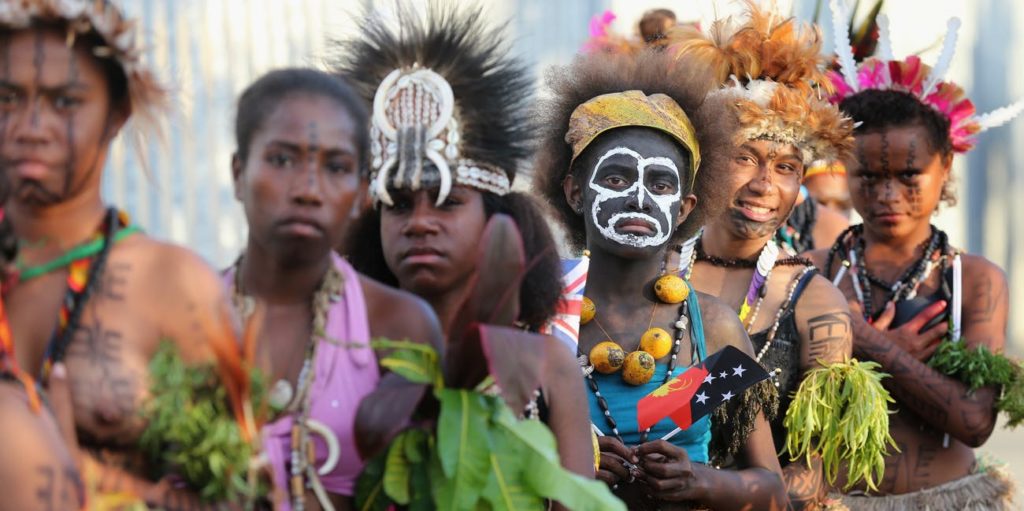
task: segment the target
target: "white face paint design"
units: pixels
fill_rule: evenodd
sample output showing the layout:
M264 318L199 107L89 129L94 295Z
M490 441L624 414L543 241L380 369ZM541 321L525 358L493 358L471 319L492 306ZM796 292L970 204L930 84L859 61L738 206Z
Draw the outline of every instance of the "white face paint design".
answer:
M593 223L605 238L618 244L640 248L663 245L671 237L674 220L672 210L681 200L681 188L678 168L671 159L664 157L645 157L633 150L625 147L616 147L606 152L597 162L593 170L588 184L597 194L592 204L591 210ZM615 155L626 155L636 160L637 170L636 180L629 188L620 191L609 189L597 183L598 172L605 160ZM645 200L650 200L657 206L661 219L652 216L641 211L616 211L604 224L598 219L603 203L615 199L624 199L635 201L642 206ZM674 194L655 194L648 189L645 177L646 168L653 165L664 167L674 171ZM621 221L636 219L648 222L656 229L655 235L641 235L617 232L615 228Z

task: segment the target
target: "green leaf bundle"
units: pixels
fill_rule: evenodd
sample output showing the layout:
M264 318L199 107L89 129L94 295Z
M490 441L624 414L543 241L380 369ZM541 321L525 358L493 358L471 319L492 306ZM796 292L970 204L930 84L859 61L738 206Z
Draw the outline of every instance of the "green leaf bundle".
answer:
M785 450L794 461L804 455L809 462L812 455L817 453L822 459L826 478L830 484L834 484L841 462L848 463L848 481L845 490L863 479L869 490L875 490L884 473L884 461L889 447L899 450L889 431L889 416L888 403L895 402L880 382L886 375L877 371L880 365L874 362L860 362L855 359L848 362L828 364L809 371L795 394L783 420L787 433Z
M940 372L964 383L971 392L983 387L994 386L1001 386L1001 394L996 402L996 409L1006 414L1008 427L1015 428L1024 422L1024 369L1020 364L998 353L993 352L983 345L972 348L963 339L958 342L942 342L927 364Z
M487 395L475 390L446 388L437 375L441 374L436 356L423 356L424 345L402 346L392 342L374 341L374 347L395 350L382 358L382 366L401 368L401 374L410 380L423 382L433 380L433 394L441 405L435 428L409 428L395 437L384 452L369 462L357 482L356 503L359 510L383 510L394 504L413 511L442 510L544 510L546 500L556 500L571 509L586 511L616 511L626 509L603 483L568 472L560 465L555 438L546 425L538 421L516 419L502 397Z
M249 466L255 447L244 440L231 408L226 391L220 382L216 368L213 364L186 366L173 343L164 340L149 365L151 398L144 408L143 414L148 424L140 439L140 445L160 477L171 473L179 476L206 502L239 502L264 496L269 492L267 487L251 487L249 479ZM261 403L267 388L262 373L252 370L252 401Z

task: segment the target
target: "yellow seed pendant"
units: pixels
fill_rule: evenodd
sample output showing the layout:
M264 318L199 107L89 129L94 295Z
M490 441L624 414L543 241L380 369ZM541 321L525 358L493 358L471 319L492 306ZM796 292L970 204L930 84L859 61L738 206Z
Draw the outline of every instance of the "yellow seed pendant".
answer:
M610 374L615 372L622 368L626 356L624 351L617 343L610 341L604 341L594 346L589 353L589 361L599 373L606 374Z
M659 278L654 285L654 290L658 298L663 302L669 304L675 304L680 303L688 297L689 289L684 280L679 276L672 274L666 274Z
M585 295L582 300L580 322L582 326L590 322L594 317L596 313L596 308L594 302L587 297Z
M647 330L640 339L640 350L648 353L656 360L668 355L672 347L673 343L671 335L665 330L661 328L655 327Z
M637 386L645 384L649 382L653 376L655 371L655 360L652 355L644 351L635 351L628 354L623 365L623 372L622 376L625 382L631 385Z

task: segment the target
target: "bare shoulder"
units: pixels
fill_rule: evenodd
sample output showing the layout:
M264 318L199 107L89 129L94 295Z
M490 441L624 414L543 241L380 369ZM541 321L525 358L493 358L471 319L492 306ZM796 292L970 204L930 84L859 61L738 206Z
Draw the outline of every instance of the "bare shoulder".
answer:
M187 358L207 356L205 343L211 333L218 332L226 316L228 304L226 290L218 273L197 254L186 248L137 234L123 241L112 255L110 271L125 267L128 294L137 313L151 321L161 337L173 340Z
M961 256L963 263L963 268L965 279L969 284L976 280L984 283L993 281L1006 285L1007 279L1005 271L993 262L983 256L972 254L964 254Z
M812 277L797 304L796 310L799 317L802 310L806 313L823 312L838 312L849 313L849 306L844 294L826 278L819 273Z
M422 299L410 293L387 286L361 274L359 276L365 298L372 336L396 339L406 339L418 342L431 344L437 347L443 345L440 325L431 307Z
M49 419L45 410L36 413L31 410L21 389L15 385L0 383L0 439L0 487L4 488L4 495L0 502L0 510L44 509L71 510L80 508L78 502L80 479L68 452L64 447L55 423Z
M569 376L575 378L580 375L578 362L575 355L565 343L550 335L537 334L544 338L545 359L547 363L550 374L559 377Z
M700 292L697 293L708 352L712 353L728 345L734 346L749 354L753 353L752 345L746 332L735 311L729 306L714 296Z

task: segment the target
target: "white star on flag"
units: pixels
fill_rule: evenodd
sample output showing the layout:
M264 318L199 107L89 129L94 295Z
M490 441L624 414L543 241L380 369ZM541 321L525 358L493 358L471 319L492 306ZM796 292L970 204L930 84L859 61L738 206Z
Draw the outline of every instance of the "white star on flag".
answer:
M696 396L698 405L699 404L704 404L704 403L708 398L704 392L702 392Z
M735 396L730 392L732 391L727 391L726 393L722 395L723 400L728 400Z
M743 365L738 365L737 367L733 368L734 374L734 375L742 377L743 372L747 370L741 366Z
M710 374L704 378L704 383L708 384L712 383L715 378L716 380L716 377L712 374Z
M719 374L720 379L721 378L725 378L728 376L728 372L726 371L724 371Z

